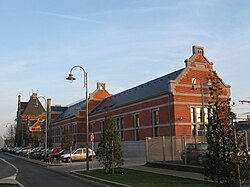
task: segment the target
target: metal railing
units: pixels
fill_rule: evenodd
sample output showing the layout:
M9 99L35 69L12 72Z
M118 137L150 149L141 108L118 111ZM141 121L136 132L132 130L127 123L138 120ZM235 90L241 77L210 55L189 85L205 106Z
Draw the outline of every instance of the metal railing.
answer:
M163 136L161 137L154 137L146 138L146 160L147 162L168 161L181 160L181 154L185 149L185 145L188 143L200 143L204 141L204 137L202 136L196 136L198 137L190 136L184 136L180 137L170 136Z

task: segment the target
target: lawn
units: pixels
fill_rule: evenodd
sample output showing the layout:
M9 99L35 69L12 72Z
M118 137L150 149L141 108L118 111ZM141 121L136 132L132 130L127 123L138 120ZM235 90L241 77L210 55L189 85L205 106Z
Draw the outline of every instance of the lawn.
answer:
M212 183L201 181L195 180L182 178L178 177L175 177L147 172L138 171L130 169L120 169L116 171L114 175L110 174L105 174L103 170L99 170L87 171L83 172L83 174L99 178L124 184L130 185L136 187L207 187L216 186Z

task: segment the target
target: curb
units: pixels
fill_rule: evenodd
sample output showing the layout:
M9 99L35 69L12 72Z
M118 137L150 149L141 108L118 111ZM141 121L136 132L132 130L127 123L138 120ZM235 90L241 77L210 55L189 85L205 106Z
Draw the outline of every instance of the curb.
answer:
M154 162L149 162L145 164L144 165L144 166L149 167L165 169L173 170L178 171L192 172L197 173L204 174L204 167L199 166L187 165L183 165L170 163Z
M117 182L109 181L104 179L98 178L91 176L83 174L78 173L80 172L74 171L70 171L70 174L72 174L76 176L85 178L92 181L97 181L101 183L113 186L120 187L134 187L129 185L119 183Z
M0 187L1 185L2 184L17 184L21 187L24 187L20 182L14 179L2 178L4 179L0 179Z
M45 162L40 160L36 160L31 158L29 158L22 156L9 153L4 153L14 157L19 158L26 161L31 162L35 164L38 164L45 167L54 166L62 166L59 164L54 164L49 162Z

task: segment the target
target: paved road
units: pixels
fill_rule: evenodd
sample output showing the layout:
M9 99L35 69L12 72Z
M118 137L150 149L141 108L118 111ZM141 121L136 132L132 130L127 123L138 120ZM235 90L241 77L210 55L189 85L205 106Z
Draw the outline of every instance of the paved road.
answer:
M27 187L35 187L33 186L39 187L56 186L65 187L72 186L76 187L80 186L89 187L101 187L108 186L103 184L74 176L69 174L69 173L52 169L53 167L47 167L21 159L17 157L13 157L12 155L7 155L3 153L0 152L0 157L4 157L6 161L7 161L14 165L18 170L17 176L16 180L24 186ZM7 171L6 168L5 171Z
M0 179L7 178L12 176L16 174L16 169L6 160L8 160L12 159L7 156L3 154L0 154ZM11 158L14 159L16 158Z

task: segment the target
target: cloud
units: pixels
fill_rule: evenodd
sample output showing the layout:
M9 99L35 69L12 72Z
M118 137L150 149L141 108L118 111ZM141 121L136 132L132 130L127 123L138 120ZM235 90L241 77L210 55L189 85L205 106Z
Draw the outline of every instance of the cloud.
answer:
M92 23L99 24L103 24L101 25L105 24L103 22L91 19L83 18L76 16L69 15L56 13L48 12L38 12L42 14L43 14L57 17L67 19L78 21Z

